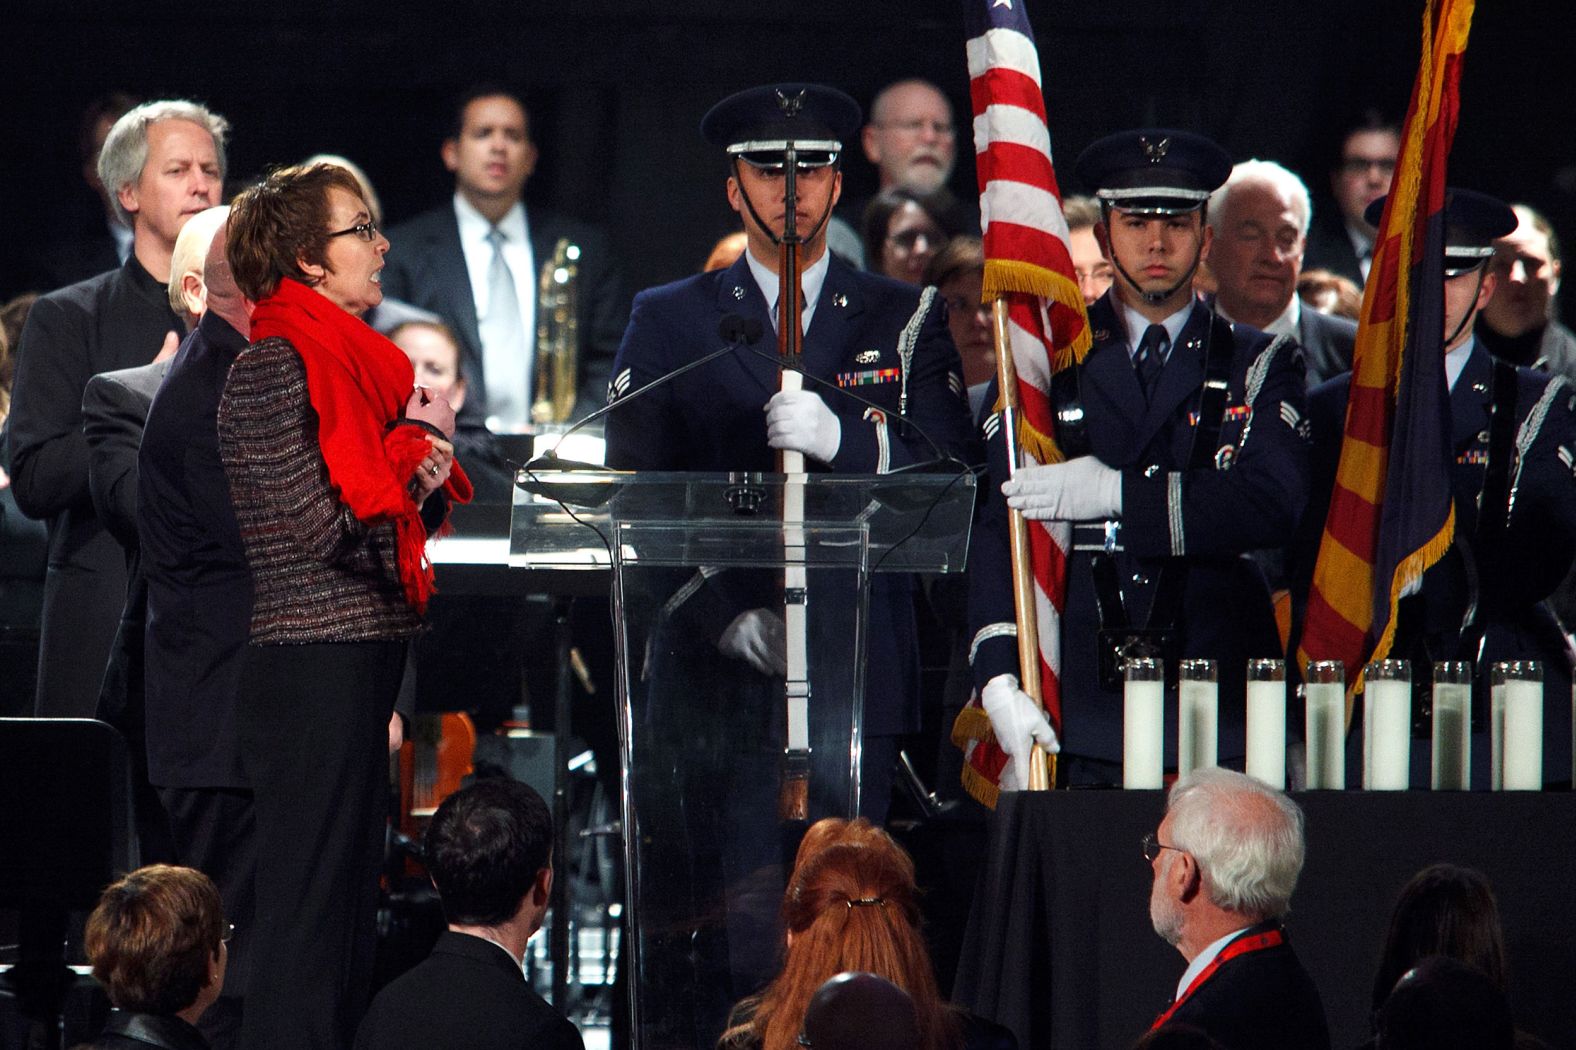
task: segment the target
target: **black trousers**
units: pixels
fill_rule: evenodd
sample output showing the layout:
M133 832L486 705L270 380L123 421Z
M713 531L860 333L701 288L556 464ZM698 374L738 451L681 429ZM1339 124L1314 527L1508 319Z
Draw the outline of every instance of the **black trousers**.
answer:
M256 853L253 801L251 790L222 788L161 787L158 794L168 816L178 862L206 873L219 889L225 917L236 929L229 946L225 983L219 999L202 1016L197 1025L213 1050L235 1050L240 1044L240 1026L246 984L251 968L251 946L257 932L254 888Z
M387 727L404 670L405 641L249 646L241 686L239 724L245 776L252 785L256 831L255 922L242 1032L246 1050L331 1050L349 1046L370 998L375 936L376 892L382 852L388 770Z

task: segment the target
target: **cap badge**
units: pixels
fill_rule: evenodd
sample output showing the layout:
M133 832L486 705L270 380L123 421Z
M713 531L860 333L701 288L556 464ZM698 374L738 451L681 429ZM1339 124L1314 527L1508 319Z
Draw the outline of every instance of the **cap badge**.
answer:
M792 118L798 115L806 97L806 92L802 90L792 96L785 95L780 89L776 91L777 104L785 117Z
M1170 146L1169 137L1161 139L1157 142L1152 142L1145 136L1140 136L1139 142L1148 161L1152 164L1159 164L1165 158Z

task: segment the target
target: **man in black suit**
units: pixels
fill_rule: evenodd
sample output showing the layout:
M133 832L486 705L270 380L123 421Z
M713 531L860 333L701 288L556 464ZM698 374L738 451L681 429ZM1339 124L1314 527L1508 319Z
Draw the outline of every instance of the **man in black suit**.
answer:
M1189 963L1177 985L1174 998L1151 1027L1184 1023L1203 1030L1228 1050L1329 1050L1330 1038L1319 992L1295 955L1282 924L1304 859L1303 816L1298 806L1283 793L1241 773L1209 766L1178 778L1169 795L1166 814L1156 832L1144 838L1144 852L1154 871L1150 908L1153 926Z
M82 398L89 378L97 373L146 364L165 346L173 348L183 326L169 306L166 287L175 240L190 216L217 204L222 189L226 121L192 102L148 102L124 115L111 130L99 159L100 180L112 190L118 212L133 228L133 252L122 267L42 297L33 307L21 337L9 437L14 491L19 508L28 516L48 520L50 549L42 625L36 710L42 716L85 717L92 716L128 583L122 551L94 511L89 491L87 442L82 432Z
M241 662L249 633L253 592L218 448L217 407L229 366L248 343L250 308L232 279L226 258L227 230L221 225L211 239L202 268L203 314L176 355L146 415L137 462L135 532L146 589L143 677L148 772L168 815L179 860L209 875L220 888L226 913L238 926L224 992L201 1024L215 1048L236 1045L252 923L252 796L241 766L234 714Z
M1342 135L1339 154L1330 172L1330 188L1337 212L1318 223L1309 233L1306 265L1308 269L1326 269L1345 277L1362 287L1369 272L1376 228L1365 219L1366 207L1389 191L1401 145L1399 128L1377 111L1368 111Z
M412 1050L463 1045L474 1050L584 1050L578 1029L533 991L522 972L527 943L543 922L553 878L551 814L538 792L522 782L499 778L481 780L445 799L430 824L424 842L427 865L449 923L427 959L380 991L357 1033L355 1050Z
M381 277L384 293L440 315L462 340L464 377L469 390L461 421L483 421L497 433L520 433L553 419L533 421L532 401L545 393L537 373L538 280L546 265L574 269L578 355L577 397L570 418L578 418L604 401L611 363L622 336L627 310L604 232L539 208L525 208L521 193L539 158L525 107L516 95L503 87L485 86L468 91L460 100L450 136L442 146L443 162L456 177L454 200L390 230L391 248Z
M1303 303L1297 293L1312 212L1307 188L1295 174L1275 162L1252 160L1235 165L1226 183L1214 193L1210 202L1209 223L1215 233L1208 264L1218 283L1216 305L1218 312L1232 321L1249 325L1271 334L1291 336L1302 346L1309 388L1350 368L1356 329L1354 322L1322 313Z

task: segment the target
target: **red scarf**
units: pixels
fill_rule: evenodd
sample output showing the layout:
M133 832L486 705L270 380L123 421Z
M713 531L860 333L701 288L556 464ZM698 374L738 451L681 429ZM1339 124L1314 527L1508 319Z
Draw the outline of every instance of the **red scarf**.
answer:
M407 600L420 613L435 589L433 571L425 551L426 531L408 485L429 448L428 433L417 425L386 427L400 418L414 388L414 370L402 350L324 296L294 280L285 277L274 294L258 302L250 322L253 342L279 336L289 341L304 362L310 401L319 418L318 439L333 490L359 521L371 527L392 520L396 529L399 572ZM452 501L469 503L472 487L457 459L443 489Z

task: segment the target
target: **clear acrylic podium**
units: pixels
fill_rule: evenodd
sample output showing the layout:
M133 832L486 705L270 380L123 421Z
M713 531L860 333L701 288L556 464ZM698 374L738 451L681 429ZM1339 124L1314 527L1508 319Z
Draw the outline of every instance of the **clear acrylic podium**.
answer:
M872 573L962 572L974 500L971 474L799 475L585 471L520 474L512 523L511 562L545 568L611 568L619 683L624 833L628 893L627 958L634 1048L712 1050L733 1004L772 977L780 959L779 905L797 845L809 821L858 813L866 610ZM781 816L788 717L784 680L743 655L726 655L718 642L742 618L771 633L783 623L785 568L802 572L809 678L807 822ZM803 511L790 527L783 522L784 504Z

